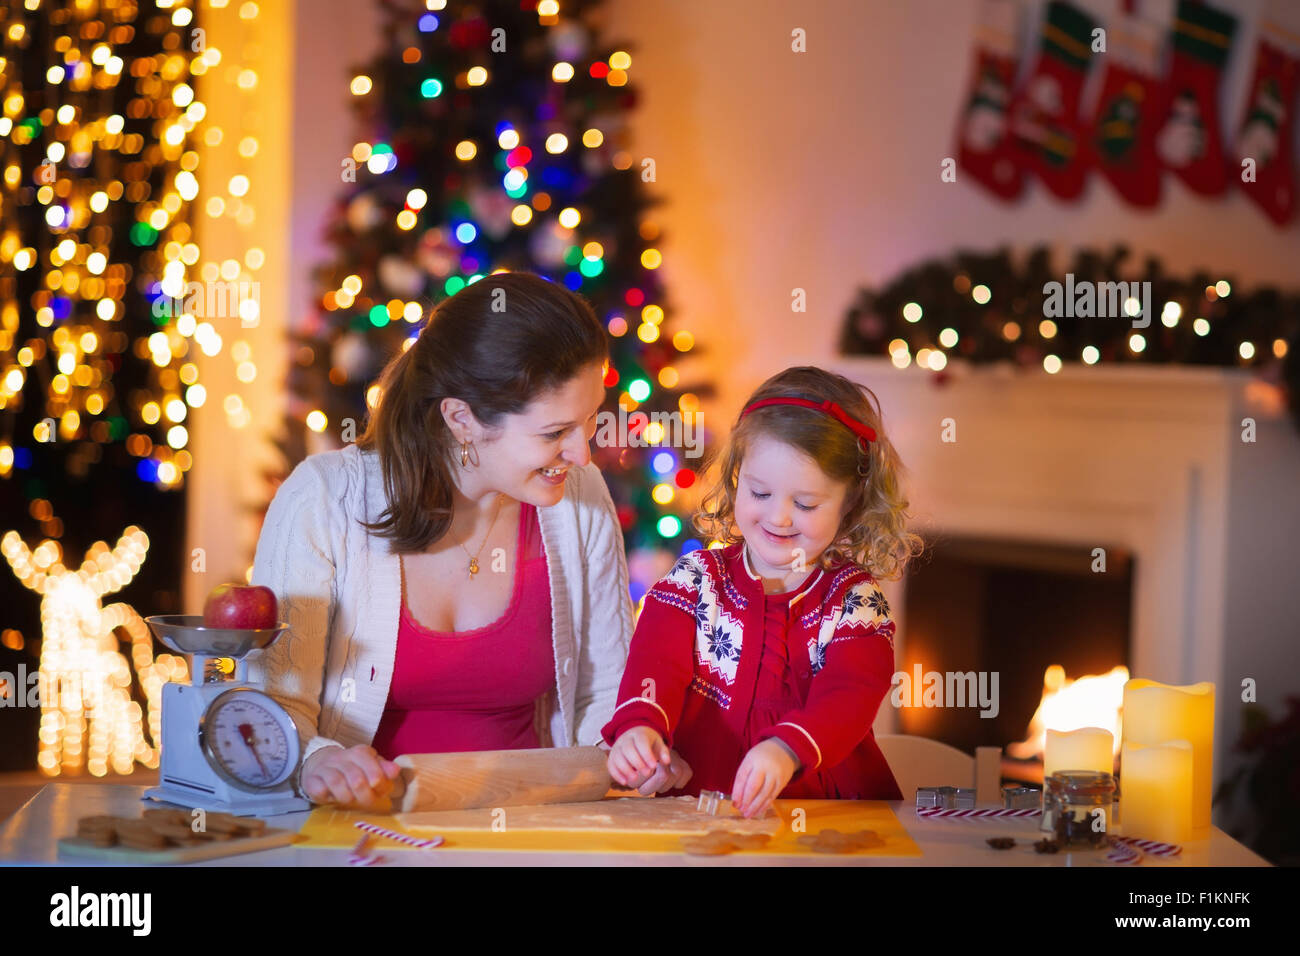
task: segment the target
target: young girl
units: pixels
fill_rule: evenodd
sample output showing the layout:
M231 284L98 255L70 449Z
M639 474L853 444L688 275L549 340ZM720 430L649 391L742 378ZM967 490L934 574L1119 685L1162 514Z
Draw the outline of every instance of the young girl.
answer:
M893 580L923 544L905 529L906 503L899 490L900 459L881 431L880 416L858 387L841 376L813 367L789 368L765 382L748 401L721 456L721 472L694 523L725 546L686 553L649 592L636 627L612 719L602 729L612 778L645 793L696 794L705 789L729 793L736 808L748 818L764 814L775 798L903 799L870 729L894 673L894 623L873 571Z

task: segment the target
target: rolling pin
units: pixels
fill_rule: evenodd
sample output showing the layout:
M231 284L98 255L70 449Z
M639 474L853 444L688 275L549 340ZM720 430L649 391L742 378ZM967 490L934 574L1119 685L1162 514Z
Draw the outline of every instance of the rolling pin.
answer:
M402 769L390 794L394 812L408 812L534 805L601 800L613 785L607 771L607 753L596 746L581 747L401 755L393 761Z

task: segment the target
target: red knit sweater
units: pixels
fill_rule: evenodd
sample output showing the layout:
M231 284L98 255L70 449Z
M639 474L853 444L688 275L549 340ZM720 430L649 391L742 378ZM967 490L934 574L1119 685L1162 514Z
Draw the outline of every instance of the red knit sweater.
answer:
M752 571L742 542L724 549L697 550L682 556L669 574L650 590L634 634L613 717L601 731L611 746L621 733L636 725L651 726L689 763L694 773L686 787L668 794L697 794L704 788L730 793L738 767L751 742L776 736L799 758L800 766L781 798L902 799L902 794L874 739L871 725L892 683L894 623L875 579L862 567L849 563L815 571L790 597L784 624L766 624L784 628L790 659L788 678L792 708L773 721L770 710L754 706L764 641L766 603L761 579Z

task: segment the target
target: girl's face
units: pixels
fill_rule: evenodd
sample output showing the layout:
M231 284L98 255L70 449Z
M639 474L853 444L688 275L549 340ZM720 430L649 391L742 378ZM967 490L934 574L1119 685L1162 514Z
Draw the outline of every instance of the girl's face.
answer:
M458 449L453 449L453 470L459 474L463 490L474 495L502 492L517 500L541 507L552 506L562 500L568 469L590 462L589 442L596 429L596 416L605 396L602 364L592 364L559 387L538 396L521 412L504 416L499 428L488 434L474 421L474 440L480 467L460 468Z
M783 577L799 571L810 570L823 551L835 540L842 521L849 483L829 478L812 459L800 450L770 437L760 436L751 443L740 466L735 506L735 521L750 549L751 557L760 575Z

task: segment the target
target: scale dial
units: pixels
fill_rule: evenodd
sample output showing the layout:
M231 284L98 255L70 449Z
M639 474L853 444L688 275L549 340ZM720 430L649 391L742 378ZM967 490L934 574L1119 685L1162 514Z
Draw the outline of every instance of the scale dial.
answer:
M287 781L297 768L300 748L296 727L285 709L265 693L254 688L242 687L232 689L215 698L207 708L199 727L200 748L214 771L232 784L244 790L255 791L271 789Z

